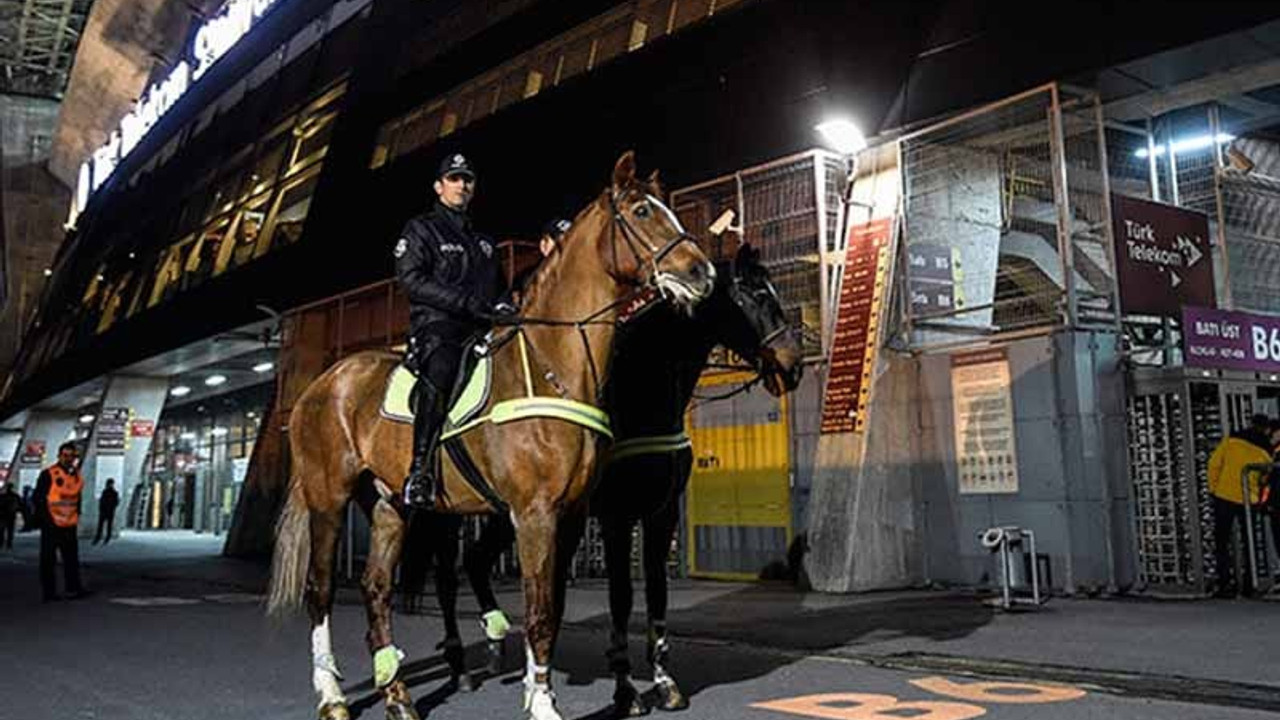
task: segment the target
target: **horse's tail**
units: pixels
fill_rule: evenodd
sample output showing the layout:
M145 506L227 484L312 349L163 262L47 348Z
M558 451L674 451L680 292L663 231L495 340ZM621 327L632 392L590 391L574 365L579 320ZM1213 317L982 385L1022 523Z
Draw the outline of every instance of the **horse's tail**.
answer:
M297 610L301 607L309 571L311 548L310 510L307 505L303 484L295 478L291 484L287 500L276 529L277 538L273 558L271 583L267 605L267 614L278 615Z

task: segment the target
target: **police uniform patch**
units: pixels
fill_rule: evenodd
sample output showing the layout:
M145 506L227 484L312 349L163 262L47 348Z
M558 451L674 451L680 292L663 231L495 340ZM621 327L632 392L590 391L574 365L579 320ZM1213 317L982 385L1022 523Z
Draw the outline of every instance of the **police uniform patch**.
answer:
M480 247L484 253L487 258L492 257L493 251L493 247L488 241L484 240L480 240L479 243Z
M393 252L395 257L398 258L402 257L407 251L408 242L406 238L402 237L398 241L394 248Z

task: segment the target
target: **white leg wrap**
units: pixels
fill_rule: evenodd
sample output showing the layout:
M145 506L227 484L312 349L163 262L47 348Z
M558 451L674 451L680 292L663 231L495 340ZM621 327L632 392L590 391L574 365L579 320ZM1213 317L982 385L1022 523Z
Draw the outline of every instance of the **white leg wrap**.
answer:
M524 709L530 713L530 717L534 720L563 720L555 706L555 696L550 686L550 670L549 666L537 664L531 647L526 641L526 675L524 679L525 690L524 695ZM544 680L538 680L538 676L542 676Z
M346 699L339 686L338 681L342 677L333 654L329 620L327 615L322 622L313 628L311 640L313 660L313 687L320 697L319 706L331 703L345 703Z

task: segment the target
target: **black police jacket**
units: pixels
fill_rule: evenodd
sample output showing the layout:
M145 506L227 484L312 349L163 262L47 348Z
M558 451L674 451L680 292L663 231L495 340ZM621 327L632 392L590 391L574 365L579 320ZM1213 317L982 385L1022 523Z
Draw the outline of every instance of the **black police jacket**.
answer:
M473 231L466 216L436 203L431 210L408 221L394 249L397 275L409 298L411 331L415 337L431 336L448 341L460 341L471 335L489 329L489 313L504 293L500 266L495 246L489 238Z

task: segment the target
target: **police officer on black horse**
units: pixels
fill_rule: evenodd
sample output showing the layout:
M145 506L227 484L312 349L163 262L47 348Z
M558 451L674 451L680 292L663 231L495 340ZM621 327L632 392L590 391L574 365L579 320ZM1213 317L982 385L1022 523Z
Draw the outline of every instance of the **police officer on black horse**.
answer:
M476 187L476 173L467 158L460 154L451 154L442 161L432 187L437 197L432 209L408 221L394 249L397 275L409 298L411 332L406 365L417 374L412 466L405 484L405 501L410 507L433 508L442 489L442 480L433 466L436 446L446 418L450 397L476 337L488 330L495 320L513 316L516 309L504 302L500 266L493 241L474 231L467 211Z

